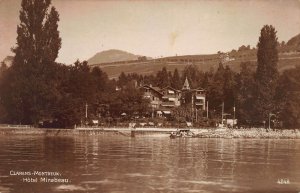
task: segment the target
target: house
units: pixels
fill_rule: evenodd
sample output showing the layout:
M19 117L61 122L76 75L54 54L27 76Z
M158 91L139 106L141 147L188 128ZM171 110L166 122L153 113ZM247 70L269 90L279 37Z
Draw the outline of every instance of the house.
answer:
M191 105L192 103L192 107L197 109L198 110L205 110L206 99L205 90L201 88L195 89L193 89L191 88L187 78L186 77L184 84L182 88L182 92L181 103L184 105Z
M196 89L192 89L187 78L186 78L182 88L183 89L179 90L175 89L170 86L164 88L154 87L151 85L145 85L139 88L144 91L144 98L149 99L154 115L155 114L158 116L164 116L166 117L171 115L174 108L185 105L194 109L199 110L205 110L206 105L206 101L205 90L201 88Z
M162 101L161 105L162 107L171 108L180 106L181 91L175 89L169 86L164 88L161 91L163 95L162 97Z
M197 88L199 89L194 89L194 104L197 110L205 110L206 102L205 90L201 88Z
M144 98L148 99L150 102L150 106L154 109L158 109L160 106L162 102L163 93L160 92L160 88L158 87L152 87L152 85L145 85L140 88L142 91L143 89L144 94Z

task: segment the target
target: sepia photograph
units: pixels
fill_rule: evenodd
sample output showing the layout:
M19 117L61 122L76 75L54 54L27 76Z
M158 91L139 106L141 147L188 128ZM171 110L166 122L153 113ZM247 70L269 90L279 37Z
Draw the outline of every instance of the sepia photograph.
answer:
M110 0L0 0L0 193L217 193L300 193L300 0Z

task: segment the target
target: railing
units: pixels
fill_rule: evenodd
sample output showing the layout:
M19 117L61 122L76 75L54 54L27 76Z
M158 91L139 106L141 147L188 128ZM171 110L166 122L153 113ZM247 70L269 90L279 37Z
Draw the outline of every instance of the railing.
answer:
M6 124L0 124L0 128L33 128L33 126L31 125L20 125Z

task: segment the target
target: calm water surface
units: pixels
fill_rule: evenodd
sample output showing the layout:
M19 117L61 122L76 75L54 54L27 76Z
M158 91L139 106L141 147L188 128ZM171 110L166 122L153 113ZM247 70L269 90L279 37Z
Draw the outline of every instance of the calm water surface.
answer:
M106 134L102 136L72 136L68 137L26 136L0 136L0 193L13 192L42 192L46 193L53 192L124 192L128 193L153 192L256 192L300 192L300 140L233 139L169 139L168 137L138 136L134 138ZM69 183L41 182L23 182L23 178L29 177L34 178L38 176L11 175L12 171L32 172L37 171L53 171L62 174L56 178L68 179Z

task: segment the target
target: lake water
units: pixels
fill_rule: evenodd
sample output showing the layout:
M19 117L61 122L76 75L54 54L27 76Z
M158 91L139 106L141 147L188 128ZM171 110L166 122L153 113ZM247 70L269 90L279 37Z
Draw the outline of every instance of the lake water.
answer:
M105 134L100 136L72 136L58 137L36 136L0 136L0 193L13 192L42 192L46 193L55 192L85 192L89 193L96 192L124 192L128 193L153 192L237 192L300 192L300 140L236 139L170 139L166 136L137 136L133 138L122 136ZM67 179L67 182L40 181L39 172L54 172L42 174L49 179ZM28 182L29 178L38 182Z

